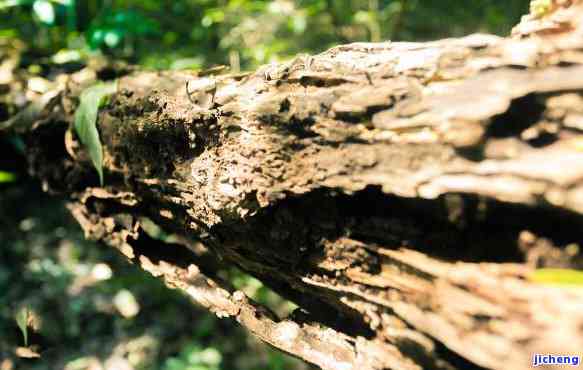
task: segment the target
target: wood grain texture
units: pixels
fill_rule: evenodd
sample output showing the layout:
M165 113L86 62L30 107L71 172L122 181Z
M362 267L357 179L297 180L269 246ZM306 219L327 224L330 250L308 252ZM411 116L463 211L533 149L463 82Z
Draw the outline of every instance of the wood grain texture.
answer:
M578 353L583 347L583 290L536 285L527 279L535 266L582 268L583 184L583 6L580 1L558 2L544 17L526 17L509 38L481 35L423 43L362 43L338 46L318 55L298 57L287 63L269 65L244 75L201 76L193 72L147 72L125 68L119 74L118 91L100 114L99 129L104 147L105 186L100 189L88 158L72 134L63 139L74 114L79 93L101 76L98 68L90 67L55 81L58 101L34 116L28 135L30 170L48 190L68 194L71 210L89 237L115 246L127 257L220 316L231 317L267 343L326 369L449 369L458 368L529 369L533 353ZM237 265L301 307L295 315L281 319L216 276L224 265ZM145 216L182 239L172 247L146 236L140 222ZM200 241L207 249L194 248Z

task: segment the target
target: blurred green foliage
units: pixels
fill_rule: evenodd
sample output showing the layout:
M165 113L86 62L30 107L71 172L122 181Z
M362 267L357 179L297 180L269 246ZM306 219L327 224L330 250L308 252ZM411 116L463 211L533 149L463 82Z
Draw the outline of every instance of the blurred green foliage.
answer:
M420 40L462 35L473 32L507 33L520 16L528 11L528 0L477 0L470 2L463 0L422 1L418 0L277 0L273 1L253 0L177 0L171 1L143 0L0 0L0 36L18 37L36 48L51 54L61 51L79 51L78 55L85 55L98 50L151 68L201 68L217 64L226 64L234 67L249 68L272 61L290 57L300 52L319 52L335 44L359 41L404 40Z

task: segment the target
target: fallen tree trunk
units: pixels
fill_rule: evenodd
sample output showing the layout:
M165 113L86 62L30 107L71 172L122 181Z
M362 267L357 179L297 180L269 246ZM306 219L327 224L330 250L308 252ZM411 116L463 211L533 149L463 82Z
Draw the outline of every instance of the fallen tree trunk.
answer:
M315 56L301 56L288 63L266 66L251 74L207 76L185 72L153 72L88 68L59 79L58 86L31 97L40 107L17 118L31 125L26 131L30 169L49 191L65 193L71 198L70 209L88 236L119 249L124 255L218 315L233 318L259 338L280 349L326 369L447 369L460 368L527 369L535 353L575 354L583 348L583 291L536 284L527 279L536 266L582 268L583 186L583 4L575 2L553 8L542 18L526 18L511 38L477 35L426 43L364 43L339 46ZM96 80L119 77L117 92L99 114L99 129L104 148L105 185L101 187L90 161L70 129L80 92ZM236 265L302 308L289 318L280 318L219 278L222 266ZM144 230L146 220L179 237L179 243L168 244L150 237Z

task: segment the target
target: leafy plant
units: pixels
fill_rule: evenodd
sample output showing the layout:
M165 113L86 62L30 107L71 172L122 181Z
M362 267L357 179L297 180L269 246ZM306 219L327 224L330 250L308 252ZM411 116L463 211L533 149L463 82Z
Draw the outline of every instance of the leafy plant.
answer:
M198 69L222 63L245 69L305 52L315 53L333 45L358 41L407 40L433 39L478 32L508 33L510 29L528 9L530 0L510 0L503 2L492 0L477 0L470 2L461 0L423 1L401 0L354 0L350 1L308 0L295 1L285 0L270 1L260 0L175 0L170 2L154 0L85 0L0 0L0 35L14 35L50 53L65 50L99 51L128 59L143 66L169 69L177 59L191 59ZM533 0L532 14L547 14L551 0ZM260 25L261 32L256 31Z
M103 186L103 157L102 146L96 126L98 110L107 102L107 98L117 90L117 82L111 83L99 83L84 90L80 97L80 103L75 113L75 120L74 127L81 142L87 149L92 162L98 173L101 186Z

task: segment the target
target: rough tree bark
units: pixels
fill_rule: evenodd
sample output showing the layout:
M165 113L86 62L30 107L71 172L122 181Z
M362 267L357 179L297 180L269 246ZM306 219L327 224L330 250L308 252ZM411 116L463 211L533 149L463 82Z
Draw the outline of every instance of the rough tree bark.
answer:
M359 43L336 47L316 56L301 56L288 63L266 66L250 74L206 76L188 72L145 72L132 69L90 66L75 73L53 77L48 89L13 82L27 78L5 54L4 112L12 111L17 95L37 104L10 119L30 124L25 133L30 169L48 191L68 194L70 209L89 238L100 240L120 250L129 259L174 288L180 289L217 315L232 318L269 344L326 369L447 369L460 368L529 369L533 353L579 353L583 347L583 291L535 284L527 279L535 266L582 268L583 156L583 5L580 1L558 2L543 15L526 17L509 38L481 35L423 43ZM100 112L99 129L104 146L105 186L100 187L94 169L70 128L80 92L95 81L119 77L118 91ZM219 270L234 264L302 307L290 317L280 318L219 278ZM180 243L166 244L148 236L141 225L146 218L180 237Z

